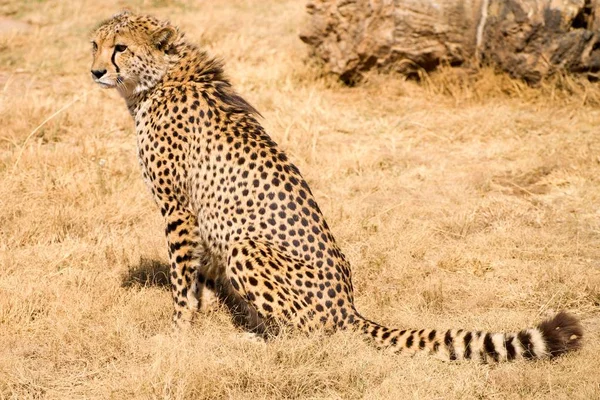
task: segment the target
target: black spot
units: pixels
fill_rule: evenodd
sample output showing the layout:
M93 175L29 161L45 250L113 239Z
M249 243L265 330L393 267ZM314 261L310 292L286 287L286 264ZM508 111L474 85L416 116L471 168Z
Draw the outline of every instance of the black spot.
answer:
M371 334L373 337L377 337L379 332L380 327L378 326L374 326L372 332L371 330Z
M433 338L434 340L436 334L436 330L432 330L429 334L428 337L429 341L433 341Z
M456 356L453 344L453 340L450 329L445 333L444 342L448 350L449 354L449 359L452 360L456 360Z
M514 360L516 356L516 350L512 342L513 337L507 337L505 340L505 345L507 352L507 359L510 360Z
M273 312L273 308L268 304L267 303L263 303L262 306L263 309L268 312L271 313Z
M464 351L464 358L466 359L470 359L471 357L471 347L472 333L470 332L468 332L464 337L463 341L465 350Z
M495 349L494 343L493 343L491 335L487 332L484 339L484 346L486 353L492 357L497 363L499 355L498 353Z
M531 336L528 332L524 331L522 331L517 334L518 339L521 343L524 350L522 354L524 358L530 359L536 357L535 353L533 349L533 344L531 341Z

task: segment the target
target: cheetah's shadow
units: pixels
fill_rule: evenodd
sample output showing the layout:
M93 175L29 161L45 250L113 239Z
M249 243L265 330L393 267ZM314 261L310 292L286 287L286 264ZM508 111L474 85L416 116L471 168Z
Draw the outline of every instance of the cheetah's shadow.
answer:
M265 339L272 336L276 336L282 327L275 320L268 320L260 317L255 308L247 303L244 299L228 290L222 283L216 282L216 286L212 288L215 292L217 298L231 314L234 325L238 326ZM137 265L130 265L127 272L123 274L121 286L125 288L146 287L157 287L164 290L169 290L171 285L169 275L170 268L169 263L159 260L142 257Z
M146 287L152 286L161 288L166 290L170 288L169 271L169 263L159 260L142 257L137 265L130 265L127 272L123 274L121 286L125 288L137 287L141 286Z

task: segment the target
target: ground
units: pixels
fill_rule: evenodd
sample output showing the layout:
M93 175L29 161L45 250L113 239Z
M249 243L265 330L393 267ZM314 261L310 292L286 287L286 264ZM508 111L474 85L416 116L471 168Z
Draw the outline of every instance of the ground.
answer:
M306 16L302 1L245 1L201 2L140 0L126 3L133 10L168 18L187 32L187 36L226 61L226 69L237 90L265 116L261 122L305 175L339 243L352 264L357 306L368 317L397 328L472 328L515 331L563 308L581 317L586 335L583 350L551 362L521 362L493 365L442 362L428 357L400 357L380 352L351 333L302 335L290 332L266 345L243 339L223 311L215 308L202 315L188 333L171 334L171 301L164 274L167 257L161 218L141 178L137 162L133 124L118 93L97 88L89 74L91 58L88 35L96 23L122 9L126 1L50 1L0 2L0 167L0 398L172 398L243 399L266 398L423 398L600 398L600 90L597 85L561 76L534 89L485 69L471 74L444 69L415 83L398 76L373 76L351 89L322 74L297 36Z

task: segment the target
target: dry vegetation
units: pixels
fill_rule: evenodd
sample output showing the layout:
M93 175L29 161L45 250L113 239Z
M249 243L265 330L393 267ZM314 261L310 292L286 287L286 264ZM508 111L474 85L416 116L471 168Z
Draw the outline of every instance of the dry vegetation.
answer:
M130 8L172 19L193 39L227 61L227 70L239 92L262 112L267 130L287 150L310 183L335 235L352 263L358 307L367 316L396 327L463 327L515 331L559 309L568 309L582 318L587 335L583 350L552 362L516 363L483 366L470 363L444 363L428 357L405 358L379 352L351 333L307 336L290 333L264 346L242 339L222 310L215 309L200 317L191 332L177 335L170 332L171 305L163 274L166 256L161 219L139 175L132 124L118 93L95 88L89 76L90 52L87 34L97 22L125 6L125 1L0 1L0 14L30 25L21 34L0 31L0 398L174 398L346 398L582 398L600 398L600 88L562 76L533 89L487 70L465 76L446 69L419 84L396 77L374 75L358 88L348 88L323 75L308 60L296 33L304 16L303 1L131 1Z

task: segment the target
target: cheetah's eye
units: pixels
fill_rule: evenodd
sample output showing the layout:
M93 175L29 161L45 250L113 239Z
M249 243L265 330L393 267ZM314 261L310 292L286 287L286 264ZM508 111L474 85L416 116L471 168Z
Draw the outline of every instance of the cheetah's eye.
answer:
M124 52L127 48L127 46L126 45L118 44L116 45L115 46L115 51L118 52Z
M98 46L96 42L94 41L90 42L92 43L92 48L95 53L98 49Z

